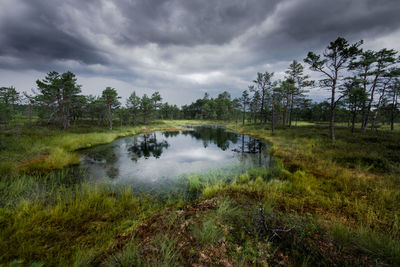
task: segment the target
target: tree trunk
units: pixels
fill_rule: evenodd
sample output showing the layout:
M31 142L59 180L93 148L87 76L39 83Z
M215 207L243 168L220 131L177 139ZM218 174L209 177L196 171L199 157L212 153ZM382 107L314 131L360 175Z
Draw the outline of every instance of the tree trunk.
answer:
M394 116L395 110L396 109L392 108L391 117L391 123L390 121L391 127L391 131L395 130L394 129Z
M330 124L329 129L330 127L330 138L333 142L335 140L334 127L334 118L335 112L334 108L331 108L330 117Z
M367 101L363 101L362 109L361 122L361 129L364 129L365 125L366 113L366 104L365 102Z
M361 123L361 129L364 129L365 125L364 125L366 117L366 100L364 100L362 104L362 108ZM366 95L367 87L367 77L368 69L366 69L364 70L363 79L363 86L364 92Z
M245 123L245 111L246 113L245 109L245 105L243 105L243 113L242 124L244 127Z
M65 129L69 128L70 125L69 120L69 104L65 104L64 107L65 112L64 110L63 124L63 128Z
M376 75L372 86L371 95L367 108L366 112L365 119L362 130L362 132L365 132L368 124L369 116L372 105L374 99L374 95L377 83L378 77L378 75Z
M274 125L275 127L274 123L275 119L274 121L274 97L272 97L272 105L271 114L272 112L271 121L271 130L273 134L274 132Z
M289 128L293 127L292 126L292 118L294 103L294 95L292 92L291 99L291 100L289 112Z
M109 129L112 130L112 114L111 105L108 105L108 113L109 125Z
M57 102L60 114L60 119L63 127L65 130L64 125L64 110L63 103L61 97L60 89L58 89L56 99L57 97Z
M332 86L331 99L330 116L330 123L329 127L330 133L330 138L333 142L335 140L334 125L335 108L336 104L335 98L336 82L336 78L333 82ZM337 77L337 72L336 75L335 77Z
M378 115L380 106L383 101L383 100L385 93L387 84L390 82L390 78L389 80L386 84L385 82L382 92L382 93L379 98L376 110L375 110L373 119L371 125L371 131L375 126L376 120Z
M395 130L394 129L394 121L395 113L397 109L397 95L394 91L394 93L392 101L391 118L391 131Z
M284 106L283 118L282 123L283 121L283 128L284 130L286 125L287 115L288 104L287 102Z
M354 133L355 124L356 116L356 111L357 110L353 109L352 113L353 117L352 115L352 121L351 132Z
M241 149L242 155L243 157L244 149L244 136L242 133L242 145Z
M264 103L265 95L265 91L266 90L262 89L262 95L261 104L260 119L260 125L262 125L263 118L264 112Z

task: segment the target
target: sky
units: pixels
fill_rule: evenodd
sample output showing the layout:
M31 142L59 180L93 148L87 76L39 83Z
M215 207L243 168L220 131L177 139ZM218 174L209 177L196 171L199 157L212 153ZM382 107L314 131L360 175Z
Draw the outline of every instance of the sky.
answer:
M275 72L275 79L284 78L284 72L292 60L302 61L308 51L321 52L328 44L339 36L346 38L351 43L364 39L363 48L377 50L385 47L400 50L400 0L186 0L0 0L0 86L14 86L19 91L31 91L37 79L43 79L47 72L54 70L60 72L71 71L76 74L83 94L100 95L102 90L108 86L116 88L123 101L134 91L140 95L159 91L165 102L179 105L188 104L207 93L214 97L226 90L235 98L255 80L257 72ZM309 96L316 101L324 101L328 94L325 90L313 89Z

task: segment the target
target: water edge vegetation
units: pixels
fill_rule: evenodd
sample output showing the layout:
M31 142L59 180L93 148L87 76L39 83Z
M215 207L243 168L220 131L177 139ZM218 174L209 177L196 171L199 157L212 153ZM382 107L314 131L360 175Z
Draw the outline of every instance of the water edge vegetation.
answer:
M399 150L394 146L400 142L397 134L387 131L360 133L349 136L346 128L336 130L337 141L330 143L327 131L320 131L320 126L301 126L275 132L271 135L270 129L256 125L243 126L238 123L227 122L227 128L268 140L273 145L271 151L278 161L273 170L254 169L236 177L229 177L230 183L197 176L188 179L187 190L200 195L194 202L176 196L161 202L144 195L133 195L128 188L115 188L105 185L92 186L84 183L74 184L64 180L66 170L56 173L26 172L26 164L10 167L3 163L1 186L1 263L24 260L24 264L43 263L50 265L99 265L129 266L132 262L142 265L163 264L169 266L191 263L212 264L306 264L398 264L400 260L399 227ZM188 124L207 123L202 121L158 121L151 125L132 128L115 128L109 135L92 129L83 135L86 139L79 143L74 139L82 129L72 129L61 137L57 131L41 128L35 130L47 131L54 139L48 138L44 143L37 133L36 144L32 136L21 134L20 139L28 138L29 148L37 148L36 153L26 154L23 160L34 161L39 155L42 162L47 162L39 148L59 144L61 150L59 158L70 164L68 155L80 147L110 141L119 136L159 129L175 129ZM7 159L14 153L19 156L24 154L16 148L9 149ZM5 144L24 144L23 140ZM13 139L15 135L5 137Z

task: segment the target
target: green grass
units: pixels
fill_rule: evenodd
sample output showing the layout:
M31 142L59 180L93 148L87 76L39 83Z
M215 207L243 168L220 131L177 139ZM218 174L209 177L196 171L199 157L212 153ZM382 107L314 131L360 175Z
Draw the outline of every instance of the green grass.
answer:
M250 194L259 199L267 199L273 203L274 208L287 213L310 214L324 221L327 228L332 224L338 223L350 231L361 233L353 240L352 245L357 247L365 253L381 260L398 263L398 249L400 204L400 182L398 178L400 173L400 151L397 146L400 142L400 136L396 133L386 131L362 133L358 132L351 134L347 128L341 128L336 130L337 141L333 142L329 141L327 130L316 127L301 127L283 130L277 130L273 136L268 129L263 129L257 126L250 126L243 129L234 125L230 125L234 130L248 133L268 140L274 144L272 151L274 155L283 161L286 169L282 171L281 178L277 181L272 181L269 186L257 185L251 181L244 186L240 185L235 185L217 190L204 189L209 194L216 195L228 192L237 196ZM383 247L383 243L391 245Z
M378 123L375 127L374 131L391 131L391 128L390 123L386 123L384 124ZM346 123L342 122L343 123L335 123L335 125L343 127L351 127L351 123L350 126ZM400 129L400 123L394 123L394 131L397 131L397 133ZM361 123L355 123L355 127L356 129L360 129L361 127ZM370 130L370 126L369 124L368 130Z
M220 239L223 235L222 231L218 225L216 224L217 222L215 218L208 218L208 219L201 223L201 225L195 226L192 232L193 236L195 237L196 241L201 243L204 244L210 244L214 243Z
M360 227L356 229L351 229L344 226L340 224L336 224L329 229L331 233L333 239L340 247L344 249L348 247L354 246L361 251L367 254L371 255L376 258L386 259L390 262L395 263L396 265L400 264L400 244L399 240L392 239L387 235L381 233L371 232L370 229L364 227Z
M157 245L152 249L157 252L157 256L150 259L143 259L142 254L137 248L136 242L132 241L130 242L124 247L123 251L115 255L113 255L106 261L106 266L119 267L142 266L163 266L170 267L180 266L178 259L179 254L176 247L176 239L172 238L162 233L155 235L154 240ZM92 265L92 262L79 262L79 264L88 265ZM78 264L76 261L75 264Z
M284 131L280 129L273 137L268 130L256 129L244 129L249 133L270 140L274 145L272 151L274 155L283 161L288 172L287 179L291 184L286 193L291 195L290 199L283 197L280 201L287 201L286 206L296 205L295 199L299 198L300 203L305 203L311 206L310 210L315 212L315 205L330 213L336 213L344 217L370 225L384 229L393 228L393 216L399 216L400 182L397 178L400 172L400 150L396 148L400 140L400 135L391 132L380 133L368 132L364 135L360 133L353 135L349 134L348 129L341 129L336 132L338 140L333 143L327 140L327 132L313 127L301 127ZM308 209L303 205L298 205L297 209L302 210Z
M26 263L37 262L42 262L52 266L57 265L69 266L76 253L86 251L89 255L91 250L102 251L112 244L113 239L117 233L130 228L159 209L159 204L146 197L134 196L129 189L116 188L106 185L81 184L77 185L64 185L56 181L47 183L40 181L40 177L27 177L8 182L7 186L1 187L2 203L3 208L0 208L0 224L1 228L0 241L0 262L9 262L15 259L24 259ZM64 177L58 177L61 181Z
M111 267L118 267L139 266L150 266L150 264L145 262L141 259L141 256L140 251L138 251L136 247L136 242L132 241L125 246L122 252L117 255L115 255L111 256L108 260L107 265ZM90 261L86 262L80 260L79 264L84 266L85 265L89 265ZM75 263L78 265L78 262Z

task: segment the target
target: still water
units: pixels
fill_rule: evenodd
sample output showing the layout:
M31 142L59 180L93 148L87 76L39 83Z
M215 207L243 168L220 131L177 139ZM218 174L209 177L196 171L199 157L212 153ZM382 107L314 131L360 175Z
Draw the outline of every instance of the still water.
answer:
M264 166L268 168L272 161L271 157L268 152L268 144L252 137L231 132L222 127L212 126L196 126L187 131L162 131L143 134L135 136L120 138L109 144L101 145L88 149L82 150L81 167L87 170L88 174L94 181L100 180L116 184L127 184L132 185L140 191L147 191L172 186L177 180L189 175L198 175L216 172L233 173L239 173L254 166Z

